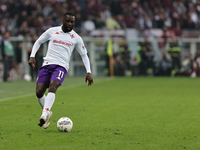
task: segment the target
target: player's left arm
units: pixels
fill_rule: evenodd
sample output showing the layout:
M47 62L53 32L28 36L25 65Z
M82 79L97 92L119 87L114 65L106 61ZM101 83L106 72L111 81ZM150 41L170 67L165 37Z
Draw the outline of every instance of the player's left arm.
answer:
M87 49L86 49L82 39L81 37L78 37L77 43L75 48L79 53L81 56L82 60L87 72L87 74L85 78L85 80L86 84L88 80L88 87L90 84L90 87L93 83L93 79L91 73L90 65L90 61L87 54Z
M82 60L87 72L86 79L85 77L85 82L86 84L88 80L88 87L90 84L90 87L93 83L93 79L91 74L90 63L89 59L87 54L82 54L84 55L81 55Z

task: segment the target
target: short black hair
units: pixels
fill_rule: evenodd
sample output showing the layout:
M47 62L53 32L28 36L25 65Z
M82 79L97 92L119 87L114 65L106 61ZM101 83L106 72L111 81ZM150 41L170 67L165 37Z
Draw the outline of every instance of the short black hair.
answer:
M63 14L65 15L62 16L70 15L71 16L75 16L75 14L73 12L69 11Z

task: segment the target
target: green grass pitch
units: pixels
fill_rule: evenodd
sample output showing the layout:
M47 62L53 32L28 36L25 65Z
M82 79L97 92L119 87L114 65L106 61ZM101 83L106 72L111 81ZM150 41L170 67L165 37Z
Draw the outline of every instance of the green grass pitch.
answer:
M199 96L200 86L200 78L188 78L182 77L168 78L160 77L156 78L152 77L114 78L94 78L94 84L88 87L84 82L84 77L75 77L73 78L67 77L62 86L58 89L55 102L52 108L53 114L49 128L45 129L41 128L37 124L42 111L40 106L37 101L35 94L35 82L16 81L9 83L0 83L0 150L58 150L62 149L79 150L180 150L184 149L195 150L200 150L200 100ZM72 131L69 133L59 132L56 127L57 120L64 116L71 118L74 124Z

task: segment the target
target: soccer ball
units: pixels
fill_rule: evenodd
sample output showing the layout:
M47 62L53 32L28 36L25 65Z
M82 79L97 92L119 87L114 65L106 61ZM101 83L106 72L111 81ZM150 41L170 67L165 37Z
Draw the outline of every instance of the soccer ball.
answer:
M24 80L28 81L29 83L32 79L32 78L29 74L25 74L24 76Z
M67 117L61 117L57 122L57 129L62 132L70 132L71 131L73 127L73 123L71 119Z

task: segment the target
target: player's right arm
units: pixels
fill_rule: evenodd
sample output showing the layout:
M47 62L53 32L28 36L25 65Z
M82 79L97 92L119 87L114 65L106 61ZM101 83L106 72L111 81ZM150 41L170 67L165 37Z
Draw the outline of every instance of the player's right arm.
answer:
M36 59L35 61L35 56L37 52L41 45L42 44L49 40L51 36L50 31L51 33L51 28L47 30L36 40L36 41L33 46L32 49L29 61L28 62L30 66L34 69L35 67Z

